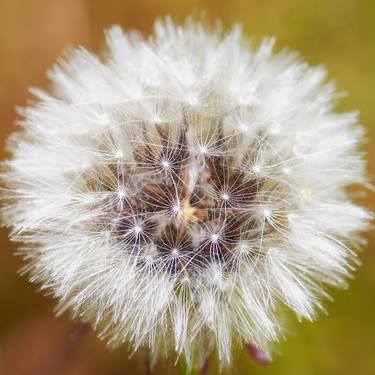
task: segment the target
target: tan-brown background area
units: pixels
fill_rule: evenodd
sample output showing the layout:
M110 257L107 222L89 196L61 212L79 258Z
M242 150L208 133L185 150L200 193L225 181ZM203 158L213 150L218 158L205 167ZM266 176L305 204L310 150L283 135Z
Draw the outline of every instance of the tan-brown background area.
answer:
M361 121L368 130L369 141L367 146L370 174L375 175L375 154L371 140L375 135L375 2L371 0L326 0L318 1L283 0L261 1L221 0L217 1L157 0L0 0L0 145L3 149L6 136L15 129L15 105L24 105L29 97L27 89L31 86L47 87L46 71L67 46L83 45L98 52L103 43L102 29L116 22L127 29L136 27L146 34L151 31L155 17L171 14L181 20L189 13L199 14L204 9L208 20L221 19L226 27L236 20L242 22L248 35L258 39L265 34L277 36L279 47L288 46L299 51L312 64L325 64L340 89L350 93L339 105L340 109L358 109L361 113ZM48 374L145 374L143 353L130 358L125 347L111 352L90 332L80 338L66 315L57 319L53 315L54 302L35 292L37 288L16 274L22 262L12 254L16 248L7 240L7 231L2 229L0 259L0 375ZM326 374L375 374L375 273L374 232L368 235L369 245L360 256L363 264L350 284L349 291L333 291L334 302L327 302L328 315L321 314L318 322L297 324L294 319L288 326L288 339L278 344L272 363L266 368L261 368L244 352L236 351L231 374L289 374L293 375ZM158 365L156 373L178 374L172 362ZM374 195L370 195L363 203L375 209ZM211 360L209 374L215 374L219 370ZM6 157L5 151L1 151L1 158Z

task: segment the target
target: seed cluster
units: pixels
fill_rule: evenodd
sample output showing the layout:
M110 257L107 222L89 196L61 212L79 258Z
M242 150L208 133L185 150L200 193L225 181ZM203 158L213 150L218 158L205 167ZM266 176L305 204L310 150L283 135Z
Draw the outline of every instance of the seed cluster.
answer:
M336 113L337 94L323 67L310 67L298 54L284 50L273 52L274 38L264 38L258 45L250 43L237 26L225 32L220 27L213 29L191 19L180 25L169 18L155 22L154 34L145 40L138 32L126 33L117 25L106 31L105 52L98 56L81 47L66 54L48 72L52 90L32 89L35 98L29 106L20 110L20 129L7 142L12 158L2 163L0 178L2 185L2 223L11 228L11 239L23 244L17 251L26 260L22 271L58 300L57 313L68 310L81 320L92 324L100 337L114 347L125 343L135 351L143 347L149 348L151 364L159 358L186 357L187 368L201 368L207 357L216 350L222 368L230 364L233 344L253 344L269 356L273 343L283 336L283 311L286 306L301 319L313 320L327 297L327 287L342 287L357 264L356 251L363 243L363 233L369 229L372 214L354 202L352 193L369 184L361 147L364 133L356 113Z
M137 256L137 262L143 267L160 270L165 270L171 274L191 272L198 268L206 267L211 263L219 263L224 270L230 270L233 266L233 253L237 251L243 242L259 237L259 219L256 214L255 198L265 182L253 167L253 173L249 173L252 153L244 154L244 160L234 162L235 157L228 146L228 139L223 136L220 125L210 137L209 142L199 142L192 145L189 129L186 124L180 127L179 136L169 134L168 127L156 126L157 134L156 141L152 142L147 139L147 132L133 140L132 152L133 162L119 161L112 168L117 180L117 199L113 205L113 210L117 213L112 227L124 251ZM269 230L262 217L262 234Z

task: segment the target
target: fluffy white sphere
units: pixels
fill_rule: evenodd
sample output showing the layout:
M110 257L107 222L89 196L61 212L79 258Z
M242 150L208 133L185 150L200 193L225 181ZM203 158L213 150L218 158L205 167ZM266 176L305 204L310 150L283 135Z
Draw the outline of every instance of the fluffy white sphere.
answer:
M59 300L58 311L70 310L84 321L89 321L112 346L129 341L135 350L143 346L150 347L155 357L173 352L184 354L189 365L199 365L211 350L216 350L223 365L230 364L233 341L253 342L266 353L281 334L280 307L286 305L301 318L314 319L327 285L342 286L355 261L355 250L361 242L360 232L367 229L370 215L350 200L346 187L366 182L364 157L358 150L363 134L355 113L336 114L334 110L335 92L322 67L310 67L290 51L272 52L274 39L264 39L258 47L252 47L236 26L225 35L219 29L209 30L191 20L181 27L168 20L156 23L154 36L145 41L138 33L125 34L117 25L106 32L107 51L101 59L83 48L71 51L48 72L52 85L50 93L34 88L37 102L22 110L22 131L10 137L9 148L13 156L6 163L2 178L6 185L4 222L12 228L12 239L25 243L20 252L26 260L24 271Z

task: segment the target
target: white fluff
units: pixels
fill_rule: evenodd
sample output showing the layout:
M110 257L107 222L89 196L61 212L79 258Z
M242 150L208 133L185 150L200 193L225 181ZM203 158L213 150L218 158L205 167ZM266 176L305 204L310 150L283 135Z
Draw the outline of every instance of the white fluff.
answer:
M22 110L22 130L9 138L9 149L14 157L4 163L4 223L12 228L11 239L25 243L19 251L25 259L24 272L59 300L58 313L68 309L85 321L89 321L112 346L130 342L135 350L143 346L150 347L155 358L175 352L184 354L189 365L199 366L211 350L216 350L223 365L230 364L233 341L253 342L269 355L271 344L279 338L282 330L277 308L285 304L301 318L314 319L328 284L340 288L356 262L355 251L361 242L360 233L368 228L370 213L352 202L346 189L351 184L366 184L364 156L358 151L364 133L355 113L335 114L334 103L337 95L332 84L326 82L325 68L306 65L294 52L272 52L274 39L264 39L257 48L244 38L239 26L224 35L220 29L210 30L189 19L183 26L175 25L169 18L155 23L155 34L145 41L138 33L125 34L117 25L106 31L107 50L102 59L82 48L70 51L48 73L52 86L50 93L33 88L37 102ZM182 258L178 248L161 255L159 245L141 238L143 228L136 214L124 213L129 202L141 195L146 182L162 181L172 168L174 160L167 155L157 169L151 160L144 171L134 158L137 153L148 141L152 158L158 159L162 138L157 129L166 129L169 139L177 144L182 125L187 125L187 191L193 192L209 157L230 155L230 170L241 171L243 178L262 184L248 203L240 207L252 227L230 241L230 250L225 259L198 262L192 261L190 253L184 255L189 262L175 272L171 270ZM197 225L179 199L172 194L173 206L154 217L160 228L173 221L180 228L184 219L196 251L198 243L208 242L211 253L220 242L224 224L207 221ZM235 187L229 192L207 186L206 196L224 200L220 216L238 204L230 200ZM134 227L121 231L115 223L125 219L134 221ZM127 168L134 168L128 184Z

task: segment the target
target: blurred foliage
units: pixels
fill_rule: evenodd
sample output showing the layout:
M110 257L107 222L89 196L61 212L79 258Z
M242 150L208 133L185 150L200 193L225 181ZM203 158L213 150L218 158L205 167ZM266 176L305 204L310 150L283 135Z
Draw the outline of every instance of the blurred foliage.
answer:
M178 0L0 0L0 91L1 149L7 135L15 129L15 105L25 105L29 96L27 90L31 86L48 87L45 72L67 46L85 45L97 52L103 44L102 29L116 22L127 29L136 28L147 34L151 32L154 18L170 14L182 21L187 14L199 15L205 10L206 18L213 22L219 17L227 28L234 22L241 22L247 34L257 40L265 34L277 36L278 48L287 47L297 50L311 64L324 64L337 82L338 89L350 93L339 105L339 109L358 109L361 113L361 121L368 128L369 141L367 146L370 174L374 177L375 165L375 149L370 140L375 137L375 110L374 99L375 77L375 2L371 0L271 0L267 1L243 0ZM8 242L6 230L2 230L0 260L0 374L12 375L49 374L141 374L145 372L143 354L137 354L130 359L125 348L110 352L91 332L79 344L72 341L73 324L67 317L53 318L53 301L36 293L36 288L17 275L21 261L12 255L16 247ZM258 367L245 352L237 351L230 374L286 374L291 375L330 374L375 374L375 258L374 251L375 237L373 232L369 234L369 245L361 255L363 266L357 271L348 291L333 291L334 301L326 304L329 315L322 315L315 324L304 322L298 325L293 317L287 324L289 337L278 345L272 363L266 368ZM164 363L158 365L156 374L177 374L179 369ZM368 206L375 208L374 194L363 201ZM213 374L219 372L213 359L208 373ZM1 150L1 157L7 154Z

